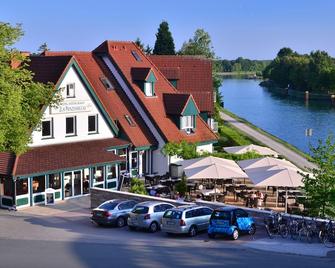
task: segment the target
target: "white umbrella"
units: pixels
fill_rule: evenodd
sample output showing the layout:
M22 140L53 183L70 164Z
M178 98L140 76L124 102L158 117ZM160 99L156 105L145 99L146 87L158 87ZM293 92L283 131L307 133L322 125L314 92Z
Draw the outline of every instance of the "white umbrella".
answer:
M243 160L238 162L238 165L244 170L252 168L260 168L262 167L267 168L271 166L279 166L283 168L286 168L300 171L297 166L286 160L274 158L272 157L262 157L264 158L259 158L247 160Z
M237 146L229 147L225 147L223 148L225 152L236 154L243 154L249 152L255 152L260 155L267 155L278 156L278 153L275 151L267 147L250 144L251 145Z

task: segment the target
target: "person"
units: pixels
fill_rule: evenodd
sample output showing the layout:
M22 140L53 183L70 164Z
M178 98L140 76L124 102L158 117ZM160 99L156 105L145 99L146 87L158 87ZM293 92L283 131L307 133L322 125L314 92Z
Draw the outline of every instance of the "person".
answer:
M255 192L251 192L250 201L250 207L255 207L255 203L256 199L257 196L256 196Z
M257 207L261 207L262 205L263 197L263 193L259 191L256 192L257 200Z

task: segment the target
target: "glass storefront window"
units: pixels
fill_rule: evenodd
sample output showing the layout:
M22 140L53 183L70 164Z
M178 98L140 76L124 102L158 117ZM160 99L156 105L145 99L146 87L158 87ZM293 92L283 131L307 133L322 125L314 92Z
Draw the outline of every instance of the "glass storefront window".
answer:
M23 195L28 194L28 178L24 178L26 179L18 179L16 182L16 195Z
M61 183L60 174L58 173L54 173L56 174L50 174L49 177L49 188L51 188L57 190L61 188Z
M13 180L11 179L4 179L4 195L7 196L13 196Z
M127 148L122 148L124 149L118 149L118 155L126 160L125 162L121 162L120 165L120 171L126 171L127 169Z
M87 168L83 170L83 194L85 194L89 193L90 183L90 173L88 168Z
M136 152L132 152L131 155L131 168L134 169L138 168L138 153Z
M94 181L95 183L99 182L103 182L104 180L104 175L103 166L97 166L99 167L94 167L93 169Z
M44 192L45 190L45 176L43 175L44 176L39 176L33 177L32 185L33 193L37 193Z
M108 165L107 167L106 165L107 171L107 179L113 179L117 178L116 171L116 165Z

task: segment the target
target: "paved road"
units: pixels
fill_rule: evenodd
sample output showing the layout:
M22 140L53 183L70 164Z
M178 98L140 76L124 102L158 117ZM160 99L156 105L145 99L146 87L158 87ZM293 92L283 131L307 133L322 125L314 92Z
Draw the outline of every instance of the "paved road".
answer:
M133 232L126 228L100 228L90 223L88 219L89 213L87 197L69 201L70 206L66 206L67 203L48 208L42 207L30 208L24 211L14 212L0 211L0 267L12 268L31 267L65 267L69 268L74 267L247 267L310 267L335 267L335 255L330 253L328 257L315 257L269 252L250 248L248 244L257 241L264 241L264 233L258 232L253 240L250 236L243 236L238 242L223 238L214 240L208 240L207 235L203 233L194 238L175 236L169 237L160 232L153 234L139 231ZM73 202L81 207L74 209ZM323 249L321 245L315 245Z
M228 122L243 132L257 140L261 142L267 146L271 148L280 154L284 156L299 167L304 169L305 168L311 168L315 167L315 165L307 160L307 159L298 154L297 153L278 142L263 134L243 123L238 121L225 113L221 112L220 114L221 114L222 119Z

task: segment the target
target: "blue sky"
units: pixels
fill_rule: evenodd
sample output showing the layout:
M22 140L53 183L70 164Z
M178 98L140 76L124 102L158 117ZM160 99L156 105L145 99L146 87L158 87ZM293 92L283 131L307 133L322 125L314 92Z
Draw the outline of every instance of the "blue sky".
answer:
M335 56L335 1L331 0L206 0L143 0L139 1L121 0L90 0L60 0L48 1L32 0L26 1L10 0L0 2L0 21L14 23L22 23L26 34L16 46L21 50L36 51L41 43L46 42L52 50L91 50L106 39L117 40L134 40L139 36L145 44L154 45L155 37L159 23L163 20L168 20L175 42L176 48L179 49L184 41L191 37L197 28L203 28L210 33L216 54L222 58L233 59L239 56L255 59L272 59L281 47L288 46L299 52L304 53L319 49L327 51L330 55Z

